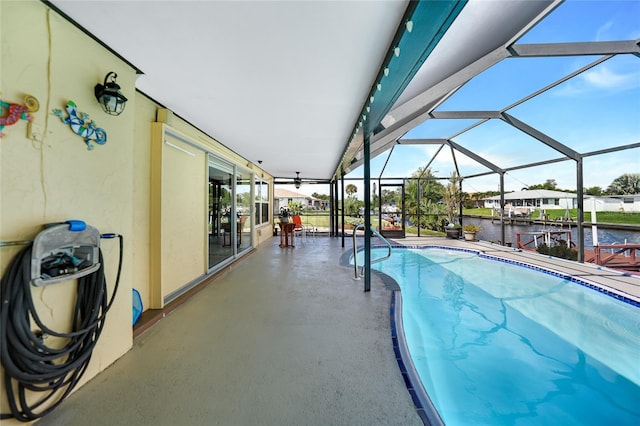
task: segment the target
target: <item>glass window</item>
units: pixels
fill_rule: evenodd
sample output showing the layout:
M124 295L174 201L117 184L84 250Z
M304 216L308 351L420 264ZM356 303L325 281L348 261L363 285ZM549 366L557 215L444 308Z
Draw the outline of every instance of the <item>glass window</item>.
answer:
M256 225L264 224L269 222L269 183L259 178L255 179L255 219Z
M252 218L252 190L253 176L250 172L238 170L236 177L236 202L237 242L238 252L249 248L252 244L251 240Z

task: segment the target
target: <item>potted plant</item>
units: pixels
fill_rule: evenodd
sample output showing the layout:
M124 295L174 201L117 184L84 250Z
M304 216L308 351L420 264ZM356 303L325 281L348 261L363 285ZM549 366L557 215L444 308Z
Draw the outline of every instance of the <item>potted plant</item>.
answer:
M470 241L476 240L475 239L476 233L481 232L481 228L477 225L472 223L464 226L462 227L463 231L465 240Z
M299 202L289 202L288 207L290 212L290 216L294 216L298 215L298 216L302 214L303 206L303 204Z
M291 215L291 211L289 207L287 206L284 206L280 207L280 212L279 216L282 223L287 223L289 222L289 218Z
M461 227L459 224L450 222L445 228L445 233L447 238L457 239L460 237L460 233Z
M447 215L446 219L447 223L445 227L445 233L448 238L459 238L461 227L456 221L456 216L460 214L461 199L460 186L461 178L454 171L449 179L449 183L443 188L443 203L446 209Z

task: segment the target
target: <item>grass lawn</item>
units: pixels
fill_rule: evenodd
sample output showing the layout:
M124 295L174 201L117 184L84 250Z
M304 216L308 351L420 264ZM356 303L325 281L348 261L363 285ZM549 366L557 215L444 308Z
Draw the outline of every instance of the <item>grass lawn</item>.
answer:
M623 224L640 225L640 213L610 212L597 212L597 222L602 223L616 223ZM316 227L323 228L329 228L329 224L330 220L328 212L309 212L302 215L302 219L303 223ZM473 215L491 217L491 208L463 209L463 215ZM566 211L563 209L546 210L550 218L557 218L564 217ZM444 235L441 232L429 231L422 229L420 235L432 235L431 232L435 235ZM570 209L569 214L574 221L577 221L577 209ZM409 226L406 229L407 234L417 234L417 228ZM584 212L584 222L591 222L591 212ZM377 217L372 217L372 223L375 227L378 224ZM534 213L534 220L539 217Z
M302 221L305 225L310 225L315 227L324 228L329 228L330 221L330 217L328 212L306 212L301 215ZM345 223L349 224L351 220L355 220L356 218L348 216L345 216ZM378 220L377 216L372 218L372 225L377 226L378 224Z
M640 225L640 213L616 212L597 212L597 222L604 223L612 223L627 224ZM477 215L491 217L491 208L475 208L473 209L464 209L462 214L469 215ZM546 211L550 218L564 217L566 210L564 209L551 209ZM569 212L570 216L573 220L577 220L577 209L570 209ZM584 211L584 222L591 222L591 212ZM534 212L534 219L538 218Z

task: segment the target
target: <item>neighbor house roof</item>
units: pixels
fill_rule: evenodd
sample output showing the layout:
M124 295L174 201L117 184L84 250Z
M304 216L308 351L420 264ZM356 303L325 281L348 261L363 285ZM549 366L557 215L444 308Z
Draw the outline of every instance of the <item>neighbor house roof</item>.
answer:
M310 200L317 200L317 199L311 196L293 191L285 189L276 189L278 188L274 189L274 198L280 199L283 198L304 198Z
M509 193L504 193L504 200L529 199L554 198L577 198L577 194L575 193L559 191L539 189L531 190L516 191ZM500 200L500 195L484 198L484 200Z

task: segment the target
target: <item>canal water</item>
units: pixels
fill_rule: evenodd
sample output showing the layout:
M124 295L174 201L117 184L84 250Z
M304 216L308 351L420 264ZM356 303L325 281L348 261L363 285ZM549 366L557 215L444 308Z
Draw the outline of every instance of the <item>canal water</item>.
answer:
M578 241L577 228L575 224L571 225L555 226L547 226L535 224L531 225L521 224L505 224L505 243L511 242L516 248L516 234L520 232L522 241L530 241L532 237L523 234L544 230L571 230L572 240L577 246ZM636 231L613 229L606 229L598 226L598 241L600 245L609 244L640 244L640 232ZM491 219L464 218L463 224L475 223L481 227L482 231L477 234L476 238L481 240L497 242L501 241L501 227L500 222L496 220L492 223ZM592 230L590 226L584 228L585 242L585 249L592 249L593 245Z

